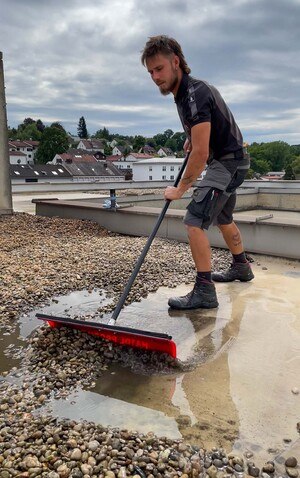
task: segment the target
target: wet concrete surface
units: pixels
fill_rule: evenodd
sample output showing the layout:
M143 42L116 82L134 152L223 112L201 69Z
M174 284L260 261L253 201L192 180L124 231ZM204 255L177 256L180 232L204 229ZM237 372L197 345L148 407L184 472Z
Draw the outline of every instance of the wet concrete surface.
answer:
M179 312L168 310L167 299L170 295L186 294L190 289L190 285L183 285L174 289L161 288L140 302L127 307L120 314L117 325L126 325L144 329L170 333L178 346L178 357L188 366L186 371L179 371L171 375L143 375L113 364L94 385L91 390L76 390L65 399L52 399L46 408L56 416L92 420L103 424L144 431L152 430L159 435L174 437L181 436L189 442L203 445L208 448L217 445L239 451L251 450L257 463L280 456L289 448L299 447L296 425L300 417L300 348L300 263L296 262L256 256L254 267L255 279L250 283L217 284L219 303L218 309ZM74 293L63 299L55 298L42 312L55 315L72 316L91 312L99 307L99 300L109 300L103 293L82 291ZM0 336L0 372L18 366L18 360L7 358L5 352L7 347L14 346L16 350L26 344L26 338L39 324L35 317L36 310L21 319L18 331L14 334Z

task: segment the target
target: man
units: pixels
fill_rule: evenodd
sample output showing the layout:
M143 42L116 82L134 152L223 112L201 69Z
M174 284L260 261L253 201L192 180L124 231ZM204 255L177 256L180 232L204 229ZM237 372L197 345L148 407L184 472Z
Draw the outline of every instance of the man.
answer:
M179 199L193 184L208 164L206 173L193 194L193 198L187 209L184 221L187 228L190 246L197 272L196 280L193 290L183 297L170 298L168 302L169 306L176 309L213 308L219 306L213 281L227 282L236 280L249 281L254 277L244 251L240 230L233 221L233 211L236 201L236 189L243 181L249 168L249 159L243 147L243 138L231 112L217 89L202 80L198 80L190 76L191 71L187 64L180 46L177 41L164 35L150 37L143 50L141 60L163 95L173 94L179 115L187 137L184 149L190 152L187 166L178 187L166 187L165 198L171 200ZM217 224L233 256L233 261L230 270L211 274L211 248L205 232L212 224Z

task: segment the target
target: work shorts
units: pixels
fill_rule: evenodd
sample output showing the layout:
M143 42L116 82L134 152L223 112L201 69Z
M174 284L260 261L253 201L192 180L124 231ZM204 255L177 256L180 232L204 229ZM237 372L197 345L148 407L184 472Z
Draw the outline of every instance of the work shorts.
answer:
M249 158L246 157L241 159L231 159L217 160L213 159L207 168L204 178L199 182L199 186L195 189L192 196L192 200L187 207L187 211L184 220L185 225L198 227L202 229L208 229L210 225L222 225L231 224L233 220L233 212L236 202L236 189L242 184L244 180L250 165Z

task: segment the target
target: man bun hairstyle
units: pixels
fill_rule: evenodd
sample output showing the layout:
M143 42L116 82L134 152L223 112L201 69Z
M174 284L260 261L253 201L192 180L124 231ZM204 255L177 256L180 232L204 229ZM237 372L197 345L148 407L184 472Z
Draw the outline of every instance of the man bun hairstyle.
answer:
M142 52L141 61L144 67L147 59L154 56L158 54L162 54L166 56L170 56L174 54L179 57L180 62L179 65L183 72L188 74L192 71L187 64L183 53L181 47L178 42L174 39L165 35L156 36L150 37L145 46Z

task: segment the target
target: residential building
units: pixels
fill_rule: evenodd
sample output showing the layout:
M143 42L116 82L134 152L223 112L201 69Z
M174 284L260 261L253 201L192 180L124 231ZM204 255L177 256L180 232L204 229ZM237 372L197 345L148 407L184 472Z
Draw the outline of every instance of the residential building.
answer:
M156 156L158 154L156 150L152 146L148 145L146 145L140 149L139 152L140 153L144 153L149 155Z
M104 155L104 144L101 140L95 139L81 139L78 145L77 144L77 149L80 149L85 150L91 152L97 152L99 151L103 153Z
M78 163L87 163L85 162L92 163L97 163L97 159L93 156L95 155L85 153L84 150L69 150L68 152L55 155L54 159L50 162L47 164L56 164L73 163L71 162Z
M27 164L25 165L19 164L17 165L10 165L10 175L12 184L17 184L31 182L45 182L49 183L66 182L73 182L72 175L61 165L54 165L44 164L31 165Z
M125 179L124 175L111 163L104 161L96 161L95 163L87 162L82 163L78 162L68 162L64 163L64 168L70 173L73 178L73 182L99 182L120 181L124 181Z
M261 176L260 179L265 180L280 180L284 178L285 172L283 171L279 172L269 172L264 175Z
M24 153L20 151L18 151L12 150L14 151L9 151L9 160L11 165L18 164L26 165L28 164L27 155Z
M24 141L18 140L9 140L9 151L11 152L15 151L24 153L26 156L27 164L34 164L34 157L39 144L39 142L38 141L28 140Z
M132 170L132 165L137 162L141 160L145 160L153 158L153 156L143 153L131 153L127 155L126 156L122 155L123 156L115 155L107 157L107 161L112 161L114 165L120 169L121 170Z
M183 158L168 157L167 159L163 158L154 157L146 159L142 159L133 163L132 165L133 173L133 177L134 181L160 181L158 180L167 181L165 180L175 181L179 170L183 162Z
M125 146L121 146L118 145L114 146L112 151L112 155L116 155L123 156L126 150L126 147Z
M165 147L161 147L158 151L158 153L157 151L158 156L163 157L172 157L174 156L174 152L169 148Z

